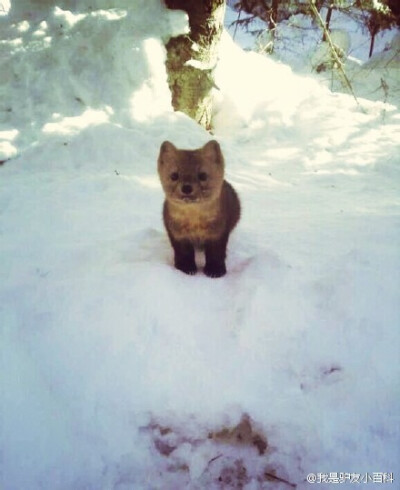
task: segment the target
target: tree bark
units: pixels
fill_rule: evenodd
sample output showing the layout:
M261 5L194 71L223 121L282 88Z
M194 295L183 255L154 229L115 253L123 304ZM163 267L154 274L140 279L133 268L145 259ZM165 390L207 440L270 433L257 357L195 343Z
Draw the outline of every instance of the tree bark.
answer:
M168 75L168 80L172 96L172 104L175 110L184 112L207 129L211 129L212 103L212 90L215 86L213 75L218 56L218 44L222 33L225 8L225 0L165 0L166 6L171 9L178 9L186 11L189 17L190 33L176 37L170 39L166 46L167 50L167 59L166 63Z

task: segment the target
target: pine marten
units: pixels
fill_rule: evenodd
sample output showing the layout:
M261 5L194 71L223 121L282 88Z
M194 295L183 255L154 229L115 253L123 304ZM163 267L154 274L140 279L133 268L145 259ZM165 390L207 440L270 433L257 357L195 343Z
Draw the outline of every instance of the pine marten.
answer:
M234 189L224 178L224 159L218 142L214 140L205 144L202 148L194 150L186 150L178 149L168 141L163 142L161 146L158 161L158 170L165 197L163 212L164 223L172 246L174 250L174 262L176 268L187 274L195 274L197 270L195 259L195 248L203 249L205 253L205 265L204 272L207 276L215 278L220 277L226 274L226 267L225 263L227 242L230 234L240 218L240 201Z

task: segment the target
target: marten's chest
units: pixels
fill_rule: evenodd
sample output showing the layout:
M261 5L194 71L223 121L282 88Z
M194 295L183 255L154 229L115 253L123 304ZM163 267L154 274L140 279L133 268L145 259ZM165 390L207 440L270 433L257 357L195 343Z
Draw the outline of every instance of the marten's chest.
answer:
M176 240L189 240L194 243L200 245L208 240L216 240L221 236L223 228L223 221L217 205L205 207L198 203L184 204L186 205L172 206L167 204L167 208L165 216L166 224L167 228Z

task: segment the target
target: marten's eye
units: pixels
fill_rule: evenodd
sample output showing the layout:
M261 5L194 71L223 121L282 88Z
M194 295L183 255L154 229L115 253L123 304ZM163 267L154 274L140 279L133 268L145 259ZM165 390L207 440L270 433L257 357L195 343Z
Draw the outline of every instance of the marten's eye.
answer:
M170 179L173 181L177 181L179 178L179 176L178 172L174 172L170 174Z
M205 172L199 172L198 174L198 178L199 180L204 182L205 181L206 181L208 176L207 175Z

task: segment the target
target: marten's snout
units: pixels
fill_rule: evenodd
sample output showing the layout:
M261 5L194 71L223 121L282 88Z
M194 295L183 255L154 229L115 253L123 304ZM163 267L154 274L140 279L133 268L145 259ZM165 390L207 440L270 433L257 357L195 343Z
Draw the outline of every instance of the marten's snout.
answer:
M188 184L183 184L181 188L182 193L186 195L188 195L192 194L193 190L193 189L192 185Z

